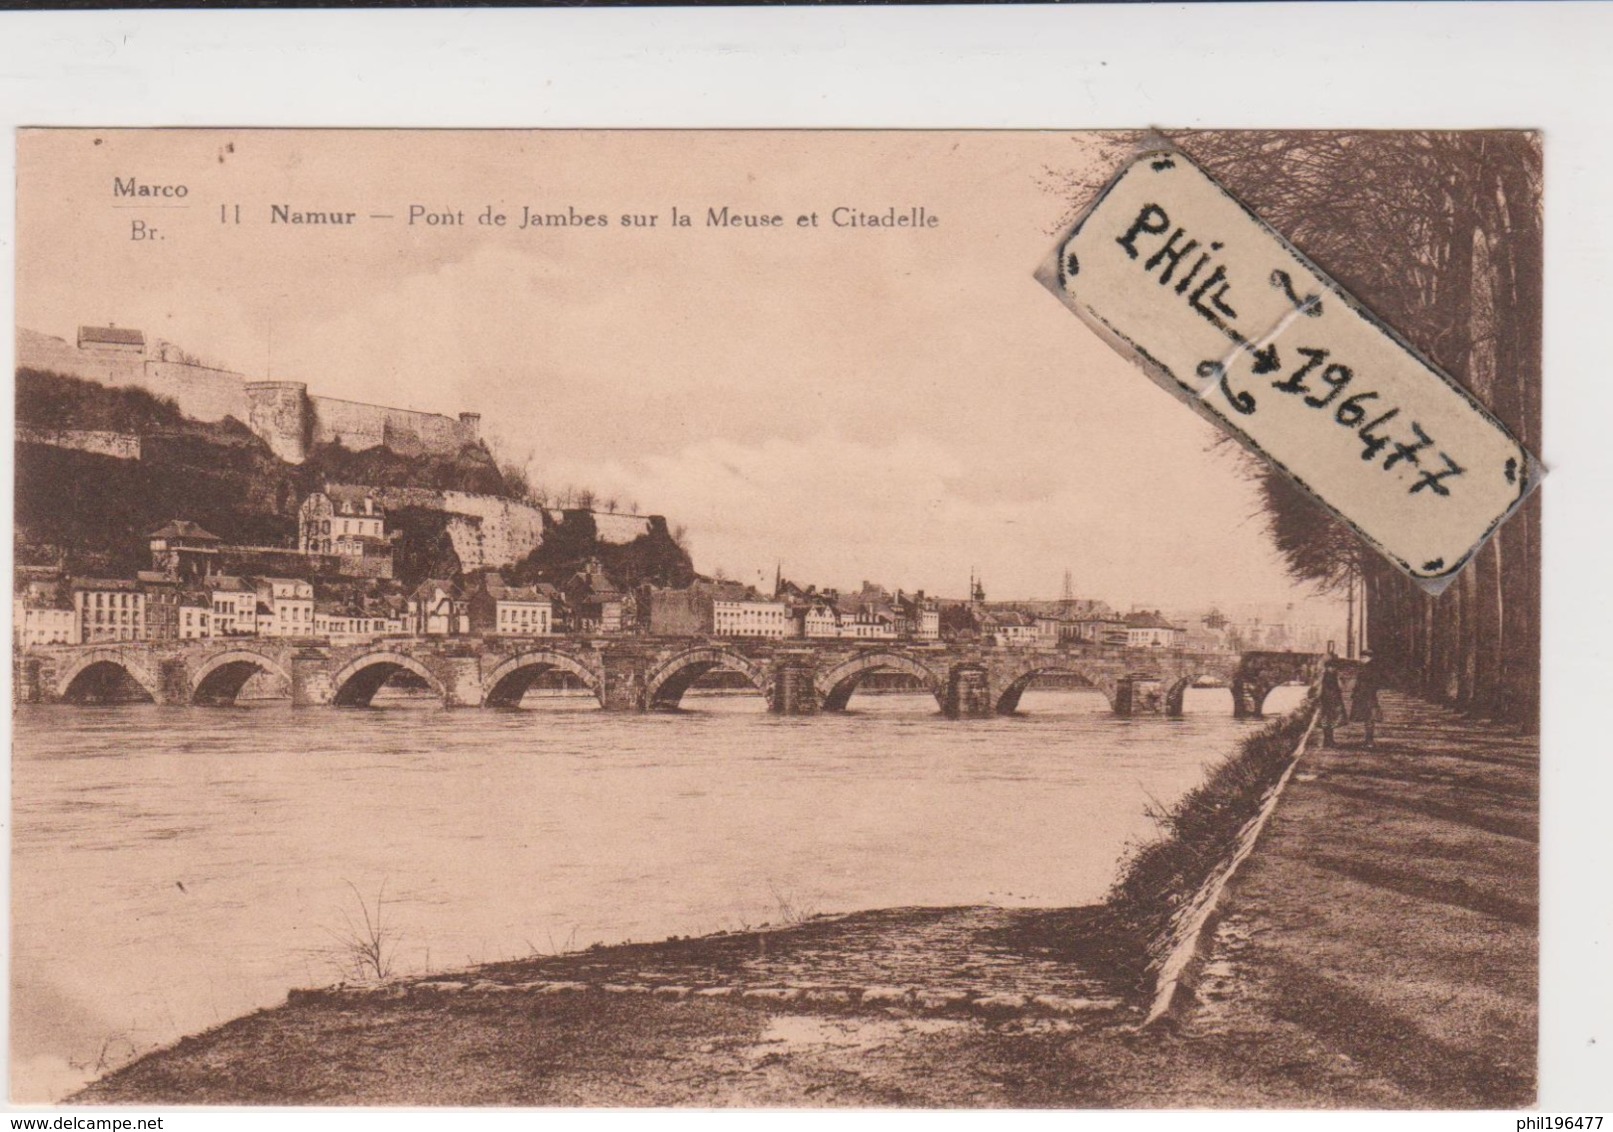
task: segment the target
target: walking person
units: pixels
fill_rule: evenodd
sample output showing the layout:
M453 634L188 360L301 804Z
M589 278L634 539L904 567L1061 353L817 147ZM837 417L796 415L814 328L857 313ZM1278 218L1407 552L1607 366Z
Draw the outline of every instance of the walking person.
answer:
M1346 721L1347 715L1345 698L1335 658L1330 654L1324 661L1320 685L1319 706L1319 721L1323 734L1323 746L1330 748L1335 745L1334 734L1335 728Z
M1368 656L1358 672L1351 698L1349 719L1364 724L1364 746L1371 749L1374 745L1375 723L1382 719L1382 711L1378 701L1380 678L1379 667Z

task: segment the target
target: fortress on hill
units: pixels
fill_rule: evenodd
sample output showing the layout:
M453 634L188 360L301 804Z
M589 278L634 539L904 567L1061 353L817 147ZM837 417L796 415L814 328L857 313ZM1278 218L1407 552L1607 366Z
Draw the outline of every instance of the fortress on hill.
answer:
M480 443L480 414L462 412L458 418L311 395L305 382L254 379L240 373L201 365L170 343L151 341L137 328L80 326L75 343L19 327L16 367L49 371L114 387L135 386L174 401L185 415L206 422L232 417L244 423L284 461L301 464L315 445L337 442L354 451L385 446L401 454L455 456L464 446Z

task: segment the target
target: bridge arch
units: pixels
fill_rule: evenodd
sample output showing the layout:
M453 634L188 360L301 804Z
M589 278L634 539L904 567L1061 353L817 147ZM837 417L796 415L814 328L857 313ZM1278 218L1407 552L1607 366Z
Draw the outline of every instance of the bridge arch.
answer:
M652 708L676 708L687 689L702 676L714 669L721 668L740 673L772 704L771 685L766 671L742 655L723 648L704 647L689 650L667 659L651 671L646 680L646 705Z
M483 707L517 707L532 684L545 672L560 670L575 676L596 698L600 698L603 679L599 672L570 656L550 649L521 652L501 662L485 677Z
M1320 677L1324 656L1315 653L1251 652L1243 655L1231 681L1235 715L1240 718L1263 718L1266 698L1277 688L1286 685L1315 683Z
M130 696L155 702L162 701L160 680L147 666L115 648L96 648L74 658L73 662L58 677L55 690L57 700L82 703L95 702L105 699L126 699Z
M208 658L199 666L192 677L189 698L192 704L221 706L234 704L240 692L252 677L262 673L277 676L290 685L290 674L274 659L254 650L246 649L232 649Z
M1177 717L1185 715L1185 702L1186 692L1207 679L1217 681L1216 687L1231 687L1232 682L1225 673L1208 670L1189 673L1167 683L1164 699L1164 711L1168 716Z
M1285 687L1308 686L1310 682L1298 677L1287 679L1236 682L1232 685L1235 717L1239 718L1264 719L1266 704L1271 695L1278 690Z
M1044 660L1034 661L1008 674L996 696L994 711L998 714L1012 714L1016 712L1023 694L1038 676L1050 674L1063 674L1076 676L1086 687L1103 694L1111 711L1116 711L1119 700L1118 680L1091 671L1069 661L1054 657Z
M405 670L423 679L443 702L447 702L447 692L439 679L421 662L406 654L389 650L365 654L355 659L338 671L332 678L332 703L337 706L352 707L368 707L374 696L386 682L400 670Z
M880 650L854 656L818 674L815 684L823 710L845 711L851 697L865 676L876 671L899 671L918 678L941 707L945 706L945 680L922 663L900 652Z

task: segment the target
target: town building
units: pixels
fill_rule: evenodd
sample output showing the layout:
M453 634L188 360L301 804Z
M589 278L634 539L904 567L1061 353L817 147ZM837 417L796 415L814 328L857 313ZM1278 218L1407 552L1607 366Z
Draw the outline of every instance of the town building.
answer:
M77 641L77 618L73 609L26 593L16 595L13 608L14 646L21 647L73 643Z
M304 579L277 577L267 577L258 580L256 585L257 605L257 632L259 636L278 637L312 637L316 635L314 616L314 597L312 583Z
M468 597L467 608L470 633L481 635L514 636L547 636L553 631L554 602L535 586L508 586L498 572L489 572L481 576L480 582Z
M940 638L940 614L938 602L926 597L923 591L909 595L899 590L896 597L896 608L903 620L903 634L912 638L922 640L935 640Z
M213 635L217 637L248 636L256 634L257 587L239 577L230 575L217 575L209 581L212 614L211 625Z
M905 635L907 619L898 611L896 599L882 587L864 580L859 593L836 596L835 603L842 638L865 639L894 639Z
M646 587L641 605L647 630L651 635L672 637L704 635L711 633L711 588L709 584L697 582L686 588L668 588Z
M75 636L77 643L96 643L112 641L134 641L147 639L145 608L146 594L134 580L125 579L74 578L70 585L76 629Z
M218 555L222 539L194 522L176 518L151 534L149 543L152 559L152 570L163 574L173 581L202 581L218 571Z
M182 640L204 639L213 637L211 594L205 590L182 590L179 595L177 610L177 637Z
M666 636L692 636L759 637L779 639L800 635L798 624L785 600L765 599L752 588L730 581L697 581L685 589L659 589L651 587L644 591L644 619L651 634Z
M1139 611L1126 616L1127 646L1132 647L1180 647L1186 635L1185 629L1172 624L1161 617L1158 611Z
M598 559L592 559L561 586L570 621L568 627L571 632L609 634L621 632L628 619L627 597L610 581ZM636 622L636 608L631 615Z
M408 631L419 636L442 636L461 635L469 632L468 604L454 582L440 579L430 579L421 583L410 596L408 604Z
M721 597L713 597L711 634L723 637L757 637L777 639L793 636L793 623L786 605L782 602L763 598L752 590L738 594L728 593Z
M1071 639L1083 643L1124 648L1129 642L1128 626L1124 618L1112 616L1090 616L1079 618L1072 623Z
M999 646L1022 647L1038 644L1036 619L1032 614L1010 609L981 609L977 615L982 633Z
M179 639L179 613L180 587L178 581L162 571L137 571L136 579L145 596L145 619L146 639L158 641Z
M333 556L341 560L338 567L340 573L351 576L389 578L393 576L394 538L385 534L385 509L368 488L345 485L326 485L323 491L311 493L299 507L299 551L306 557Z
M798 607L801 626L801 636L808 638L838 638L841 634L840 618L837 610L832 602L818 599Z
M405 619L380 601L321 599L316 597L314 619L314 635L338 643L351 643L369 641L388 635L399 635L405 631Z

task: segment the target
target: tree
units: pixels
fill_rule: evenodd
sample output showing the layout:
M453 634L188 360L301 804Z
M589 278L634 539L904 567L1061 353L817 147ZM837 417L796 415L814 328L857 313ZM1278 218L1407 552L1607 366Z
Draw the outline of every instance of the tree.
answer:
M1177 133L1172 141L1446 372L1463 383L1534 453L1540 450L1542 232L1540 208L1541 155L1537 136L1517 131L1411 132L1343 131L1209 132ZM1426 594L1272 467L1250 459L1271 535L1292 576L1330 590L1359 575L1364 587L1369 648L1415 690L1476 713L1534 726L1538 715L1540 567L1539 498L1528 500L1440 597ZM1069 195L1071 218L1113 172L1138 135L1107 135L1108 167L1049 172L1047 186Z
M1537 136L1513 131L1190 133L1176 139L1185 151L1445 371L1467 386L1531 451L1539 451L1542 236L1539 203L1541 159ZM1474 713L1532 725L1538 714L1539 638L1539 504L1533 499L1502 528L1442 595L1430 597L1271 467L1256 468L1271 534L1292 575L1330 589L1358 572L1365 587L1369 648L1415 689Z

